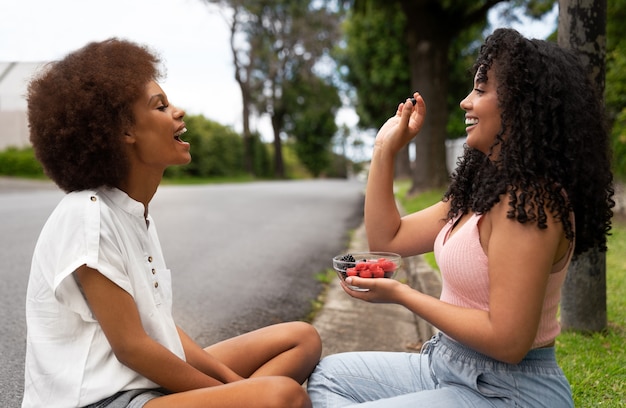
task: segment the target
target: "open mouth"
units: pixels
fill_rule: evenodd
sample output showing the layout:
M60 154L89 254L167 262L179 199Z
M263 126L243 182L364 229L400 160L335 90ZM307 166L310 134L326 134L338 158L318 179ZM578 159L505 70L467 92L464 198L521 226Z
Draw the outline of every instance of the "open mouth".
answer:
M174 135L174 139L178 141L179 142L183 142L183 140L181 138L182 135L187 132L187 128L185 127L184 126L181 130L177 131Z
M465 125L471 126L474 125L478 124L478 122L479 122L477 118L470 118L466 117L465 120Z

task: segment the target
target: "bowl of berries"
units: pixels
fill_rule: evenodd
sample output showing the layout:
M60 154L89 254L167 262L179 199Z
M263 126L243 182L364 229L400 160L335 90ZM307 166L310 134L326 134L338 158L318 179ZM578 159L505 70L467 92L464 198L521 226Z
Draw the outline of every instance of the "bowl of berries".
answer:
M402 260L401 256L395 253L385 252L357 252L353 253L338 255L333 258L333 268L342 281L351 276L355 276L363 278L393 278L400 265ZM369 289L364 289L351 285L347 285L350 289L361 291L366 291Z

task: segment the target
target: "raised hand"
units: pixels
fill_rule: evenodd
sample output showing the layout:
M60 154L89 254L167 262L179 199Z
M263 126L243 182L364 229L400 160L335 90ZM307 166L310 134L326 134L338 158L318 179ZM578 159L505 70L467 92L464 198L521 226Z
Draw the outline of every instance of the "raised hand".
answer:
M426 108L424 100L419 93L415 92L413 98L409 98L403 103L399 104L395 115L387 120L379 130L375 140L375 145L391 150L394 154L407 144L417 135L423 124L426 113Z

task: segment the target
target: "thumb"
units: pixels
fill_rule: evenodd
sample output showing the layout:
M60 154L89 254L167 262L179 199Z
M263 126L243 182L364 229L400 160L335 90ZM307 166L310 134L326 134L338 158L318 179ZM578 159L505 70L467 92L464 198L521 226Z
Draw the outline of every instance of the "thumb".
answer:
M360 288L365 288L361 285L365 284L366 287L367 285L367 279L354 276L350 276L346 278L345 283L348 285Z

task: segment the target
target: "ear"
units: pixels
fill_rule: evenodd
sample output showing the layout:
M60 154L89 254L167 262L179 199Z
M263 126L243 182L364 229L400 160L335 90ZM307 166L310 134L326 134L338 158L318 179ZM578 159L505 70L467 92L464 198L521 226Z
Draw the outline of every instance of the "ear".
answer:
M135 134L133 130L129 130L124 133L124 142L128 144L132 144L136 143L136 139Z

